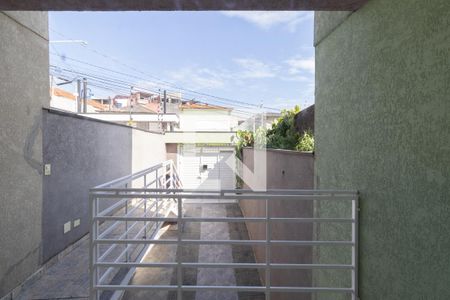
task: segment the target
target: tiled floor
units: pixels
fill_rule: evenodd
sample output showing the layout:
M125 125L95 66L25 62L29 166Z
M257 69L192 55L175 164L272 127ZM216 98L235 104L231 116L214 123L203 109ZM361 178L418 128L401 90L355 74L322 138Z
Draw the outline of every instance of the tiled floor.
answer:
M25 300L50 299L88 299L88 239L85 239L71 252L56 264L46 270L40 279L23 288L17 299ZM254 262L253 250L249 246L211 245L189 245L177 250L176 245L155 245L143 260L147 262L174 262L178 251L181 251L182 262ZM261 285L257 270L249 269L184 269L183 276L183 285L209 285L213 284L224 285ZM248 235L245 225L241 223L201 223L189 222L183 228L183 238L194 239L248 239ZM242 216L239 206L235 204L185 204L185 216L192 217L237 217ZM177 281L175 268L138 268L133 277L130 284L151 284L176 285ZM206 292L187 292L182 295L184 300L211 300L215 299L226 300L259 300L264 299L264 295L260 293ZM176 300L176 292L158 291L127 291L122 299L131 300L149 299L154 300ZM161 231L161 239L171 239L177 236L176 224L168 224Z
M183 262L226 263L250 263L255 261L251 247L245 246L217 245L189 245L182 248L181 258ZM244 270L200 268L201 269L184 269L182 276L184 285L239 285L243 286L256 285L261 285L257 270L249 269ZM208 223L188 222L183 228L183 239L248 239L248 234L245 225L240 223ZM185 217L243 217L238 204L186 204ZM130 284L177 285L176 269L167 268L142 268L137 270ZM257 293L218 292L203 291L201 292L186 292L182 295L184 300L259 300L264 299L264 294ZM176 262L177 250L175 246L156 245L144 260L148 262ZM128 291L123 298L127 300L142 300L146 299L159 300L176 300L176 292ZM171 225L160 239L173 239L177 237L176 225Z

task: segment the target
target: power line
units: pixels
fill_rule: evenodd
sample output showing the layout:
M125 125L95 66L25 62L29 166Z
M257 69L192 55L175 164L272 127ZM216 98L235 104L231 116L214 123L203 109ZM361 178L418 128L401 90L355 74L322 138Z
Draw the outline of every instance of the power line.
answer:
M134 85L132 83L123 81L119 79L111 78L107 78L86 73L57 67L58 66L50 65L51 69L56 69L82 77L88 78L91 86L115 92L119 92L119 94L124 94L128 93L130 87L132 87L136 90L156 94L158 94L158 91L152 90L147 88ZM233 112L234 111L241 114L250 115L254 114L251 112L242 110L234 108ZM197 102L205 104L210 105L207 101L195 100ZM193 99L187 99L180 96L180 100L190 101ZM61 74L52 73L52 75L62 77ZM214 103L218 100L213 100ZM69 78L66 79L70 80Z
M58 66L51 65L50 67L59 71L63 71L69 73L82 77L86 77L90 78L93 82L99 82L116 88L120 88L123 91L129 89L132 85L136 89L152 93L157 95L158 91L148 88L136 85L133 83L121 80L116 78L103 76L94 75L90 73L84 72L76 71L72 69L67 69L56 67ZM189 99L182 97L181 96L181 100L190 101L193 99ZM214 102L224 103L224 101L216 100L211 100ZM241 111L243 110L236 110L238 111L247 113L252 114L251 112ZM206 103L206 101L196 100L197 102ZM241 106L241 108L244 108L249 109L245 106Z
M113 61L117 64L132 70L136 72L149 77L164 84L173 88L200 95L221 100L228 102L255 107L259 107L275 111L280 111L279 109L270 107L262 106L255 104L247 102L235 100L223 97L216 96L211 94L200 92L190 89L182 87L170 82L161 79L155 76L148 73L142 71L134 67L124 63L110 56L88 46L83 44L82 46L99 55L105 58L109 59ZM71 60L109 71L125 75L125 73L119 72L92 64L71 58L65 56L65 58ZM68 37L50 28L50 30L68 39ZM138 78L142 80L148 80L145 78ZM59 56L59 54L55 54Z

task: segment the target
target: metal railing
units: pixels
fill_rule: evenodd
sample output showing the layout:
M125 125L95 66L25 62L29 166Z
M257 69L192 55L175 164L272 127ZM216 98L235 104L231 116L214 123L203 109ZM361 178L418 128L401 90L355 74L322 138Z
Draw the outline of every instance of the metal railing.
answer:
M176 189L128 188L113 188L101 186L91 190L91 202L93 210L93 231L91 248L93 253L91 257L91 298L97 300L101 291L157 290L176 291L178 300L183 299L183 292L202 291L217 291L260 292L265 293L266 300L270 300L272 293L286 292L293 293L308 293L331 292L349 294L353 300L358 299L358 193L353 191L317 190L272 190L266 191L234 190L208 191ZM265 261L252 263L224 263L183 262L178 250L175 262L160 262L156 263L136 261L106 261L98 256L98 248L102 245L158 245L156 244L175 245L179 248L186 245L244 245L265 247ZM266 237L262 240L217 240L185 239L182 235L182 225L190 222L241 222L245 223L256 222L265 224ZM255 200L264 201L266 209L264 217L183 217L183 203L185 199L208 200L212 199L221 200ZM263 286L216 285L212 286L183 285L183 272L184 268L208 268L257 269L266 274ZM271 247L279 245L321 247L327 246L336 247L350 247L352 258L350 264L334 264L312 263L308 264L278 263L272 262ZM351 225L351 240L277 240L271 238L271 231L273 224L278 222L301 223L346 223ZM319 287L275 286L271 285L271 271L280 269L289 270L307 269L312 270L346 270L351 272L351 287ZM344 201L351 202L351 217L322 218L324 217L293 218L274 217L271 213L271 202L278 200L309 201ZM176 204L176 217L160 216L129 216L105 215L96 209L97 199L127 199L173 199ZM107 238L96 231L99 223L105 221L128 222L146 222L150 223L167 222L177 222L177 239L158 239L154 237L138 238ZM143 268L174 268L176 272L176 285L130 285L124 282L116 284L104 281L98 277L98 269L103 268Z
M105 267L101 272L99 265L105 261L117 263L140 261L149 245L140 245L129 243L122 245L118 243L114 243L102 248L97 242L103 239L114 238L118 240L125 240L130 239L137 240L153 238L154 239L163 222L149 222L150 220L139 221L135 218L142 218L149 219L153 217L165 217L176 207L176 199L164 196L172 189L181 189L182 185L173 161L169 160L139 172L119 178L95 187L90 190L91 231L90 238L90 263L91 299L99 299L100 293L95 291L95 285L100 282L113 282L119 280L121 284L127 284L135 271L131 267L126 274L120 274L119 270L112 266ZM152 198L146 197L147 193L136 193L135 189L159 189L158 196ZM116 292L111 294L110 299L119 299L123 293ZM122 196L114 191L123 189L128 191L127 195ZM108 192L106 197L100 196L96 193L101 190ZM114 200L110 200L114 194Z

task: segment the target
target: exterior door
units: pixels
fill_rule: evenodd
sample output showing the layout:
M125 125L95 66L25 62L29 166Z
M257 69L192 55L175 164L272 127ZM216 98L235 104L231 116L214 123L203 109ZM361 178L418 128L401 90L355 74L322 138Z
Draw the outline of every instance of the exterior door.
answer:
M226 160L230 158L234 161L234 152L232 148L214 147L198 147L194 145L185 144L180 147L180 154L178 159L179 163L178 171L179 171L185 189L217 190L224 189L235 189L235 176L232 168L226 164Z

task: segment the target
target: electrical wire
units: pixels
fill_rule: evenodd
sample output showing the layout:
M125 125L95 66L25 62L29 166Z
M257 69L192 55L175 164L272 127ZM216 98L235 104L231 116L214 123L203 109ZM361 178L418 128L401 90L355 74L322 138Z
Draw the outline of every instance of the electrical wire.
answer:
M69 73L73 76L80 77L85 77L89 79L91 85L98 87L104 87L109 90L114 89L118 89L122 93L126 93L131 86L136 90L156 94L160 91L153 90L145 87L138 86L130 82L115 78L111 77L101 76L96 75L98 74L93 74L85 72L77 71L70 69L61 68L54 65L50 65L51 70L59 71L58 77L61 76L62 72ZM233 109L237 112L243 113L251 115L254 114L251 112L237 109ZM208 101L196 100L198 102L206 104L209 104ZM188 99L181 97L181 100L187 101L191 101L193 99ZM214 102L220 102L222 101L214 100ZM248 109L248 107L243 106L243 107ZM94 81L95 85L91 83Z
M216 96L211 94L200 92L182 87L142 71L138 69L127 64L123 63L116 59L95 49L91 48L84 44L82 46L105 58L109 59L113 61L117 64L132 70L138 73L149 77L165 85L176 89L195 94L207 97L213 98L227 102L244 105L252 107L257 107L279 112L280 110L276 108L269 107L255 104L247 102L235 100L223 97ZM131 75L99 66L86 62L65 56L63 57L66 59L71 60L76 62L105 70L111 72L127 76ZM146 78L134 76L136 79L145 80L149 80ZM51 29L54 32L68 39L68 37ZM50 54L55 55L62 57L60 54L54 53Z

